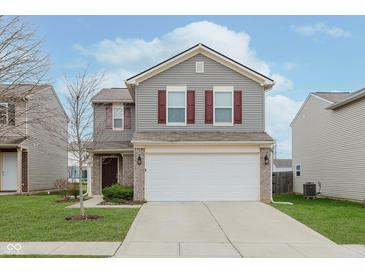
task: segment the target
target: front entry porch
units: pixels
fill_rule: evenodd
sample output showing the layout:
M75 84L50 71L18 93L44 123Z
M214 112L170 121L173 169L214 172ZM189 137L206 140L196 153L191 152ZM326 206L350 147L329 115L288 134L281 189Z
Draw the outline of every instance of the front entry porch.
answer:
M102 188L108 187L114 184L121 184L131 186L133 186L133 152L126 152L124 153L104 153L102 154L94 153L92 157L92 167L91 190L91 195L102 195Z

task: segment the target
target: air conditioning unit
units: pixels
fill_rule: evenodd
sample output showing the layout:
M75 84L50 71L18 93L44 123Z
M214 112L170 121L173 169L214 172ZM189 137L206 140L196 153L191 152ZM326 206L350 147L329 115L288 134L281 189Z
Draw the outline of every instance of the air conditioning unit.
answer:
M316 184L313 182L308 182L304 184L303 185L303 194L304 198L316 198Z

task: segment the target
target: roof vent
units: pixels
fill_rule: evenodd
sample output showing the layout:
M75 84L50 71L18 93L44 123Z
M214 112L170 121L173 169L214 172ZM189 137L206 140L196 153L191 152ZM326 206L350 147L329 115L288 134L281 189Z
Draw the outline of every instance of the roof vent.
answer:
M203 62L199 61L201 62L196 62L196 73L204 73L204 62Z

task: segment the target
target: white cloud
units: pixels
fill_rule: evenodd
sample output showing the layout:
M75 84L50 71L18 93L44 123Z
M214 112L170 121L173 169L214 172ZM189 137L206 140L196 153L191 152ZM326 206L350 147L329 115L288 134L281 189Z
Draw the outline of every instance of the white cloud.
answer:
M286 96L280 95L270 95L266 97L266 114L267 130L270 135L277 141L277 147L278 157L290 157L291 153L291 139L290 124L293 119L300 108L303 102L293 100Z
M298 33L308 36L314 36L318 34L325 34L332 37L338 38L345 37L343 38L350 37L351 33L339 27L331 26L329 26L323 23L318 23L313 25L299 26L293 26L293 30Z
M286 63L284 63L284 68L289 71L290 71L296 68L297 66L297 64L288 62Z
M137 38L123 38L119 37L112 40L105 39L92 45L86 46L78 44L74 45L75 49L85 56L93 58L98 62L107 66L119 68L126 71L140 71L153 65L198 43L203 43L228 56L268 76L275 78L279 82L275 90L286 90L292 88L293 83L283 75L273 74L269 64L257 57L255 50L250 46L250 37L245 31L237 32L227 28L227 27L206 21L193 22L183 27L177 28L166 34L148 41Z
M292 81L289 79L288 79L282 75L278 74L273 74L270 76L274 79L275 83L273 90L276 91L285 91L290 90L292 89L294 85Z

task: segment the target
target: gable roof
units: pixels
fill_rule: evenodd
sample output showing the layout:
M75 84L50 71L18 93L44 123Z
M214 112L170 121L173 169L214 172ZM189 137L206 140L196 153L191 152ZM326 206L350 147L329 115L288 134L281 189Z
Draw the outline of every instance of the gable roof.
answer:
M101 90L92 98L92 103L102 103L119 102L132 103L134 102L132 98L130 93L127 88L113 88L107 89L109 88L105 88Z
M244 65L201 43L196 45L166 60L126 80L125 83L128 88L131 92L134 92L134 86L184 61L198 54L201 54L217 62L230 68L238 73L247 77L263 86L265 90L270 90L274 84L274 80Z
M359 90L348 94L348 96L342 100L339 101L328 107L327 109L331 109L333 110L351 103L361 99L365 98L365 88L363 88Z
M343 100L351 95L351 93L349 92L315 92L312 94L314 94L324 99L333 103L336 103Z

